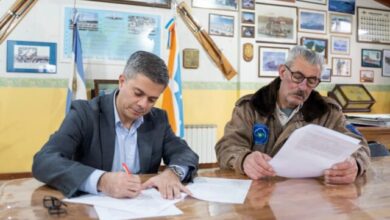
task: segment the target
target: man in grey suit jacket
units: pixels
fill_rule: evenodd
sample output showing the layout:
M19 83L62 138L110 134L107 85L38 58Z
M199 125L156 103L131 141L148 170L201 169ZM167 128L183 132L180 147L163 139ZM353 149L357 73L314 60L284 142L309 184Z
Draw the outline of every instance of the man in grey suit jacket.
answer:
M171 199L180 197L180 191L191 194L180 182L190 182L196 173L198 165L198 157L189 147L186 142L175 135L170 126L165 112L153 107L158 98L166 87L169 80L167 69L164 61L155 55L144 51L139 51L130 56L123 73L119 77L119 89L109 95L97 97L89 101L81 100L73 101L70 109L58 131L53 134L42 148L34 157L32 171L35 178L61 191L68 197L76 196L81 192L95 193L102 192L113 197L136 197L143 188L156 187L160 192L163 198ZM157 173L162 159L168 166L164 171L142 184L138 174ZM123 162L128 166L132 175L121 171Z

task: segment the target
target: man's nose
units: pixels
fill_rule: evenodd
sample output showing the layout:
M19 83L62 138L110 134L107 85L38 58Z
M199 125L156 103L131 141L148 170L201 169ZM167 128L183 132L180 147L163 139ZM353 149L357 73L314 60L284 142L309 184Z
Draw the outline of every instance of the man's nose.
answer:
M299 88L303 90L304 90L308 87L307 84L307 80L306 77L303 81L298 84Z
M148 100L146 96L145 98L143 98L139 99L137 104L143 108L146 108L148 104Z

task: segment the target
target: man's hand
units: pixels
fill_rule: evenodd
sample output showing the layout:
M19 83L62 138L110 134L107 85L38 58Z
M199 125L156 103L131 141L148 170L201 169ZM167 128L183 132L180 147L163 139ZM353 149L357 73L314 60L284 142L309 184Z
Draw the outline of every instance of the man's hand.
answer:
M334 164L331 168L326 170L324 175L325 183L336 184L347 184L352 183L356 180L358 170L357 163L355 159L351 157L349 157L349 158L342 162Z
M151 187L155 187L160 191L161 195L164 199L173 199L180 198L181 196L181 192L184 192L188 194L188 195L192 195L190 191L184 186L181 183L179 178L171 169L167 168L162 172L162 173L149 179L149 180L142 184L142 189L150 188Z
M243 169L246 175L252 179L259 179L266 176L275 176L276 174L273 169L269 164L268 161L272 159L266 154L256 151L255 151L251 153L244 159L243 165Z
M130 175L123 172L105 172L100 178L98 182L98 190L109 196L116 198L136 197L140 193L141 189L141 181L138 175Z

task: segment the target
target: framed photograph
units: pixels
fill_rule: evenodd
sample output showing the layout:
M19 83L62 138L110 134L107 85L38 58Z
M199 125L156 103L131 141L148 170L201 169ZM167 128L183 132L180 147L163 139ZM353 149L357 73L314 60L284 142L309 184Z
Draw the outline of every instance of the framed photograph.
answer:
M386 77L390 77L390 50L383 50L383 57L382 61L383 59L382 70L382 76Z
M321 82L331 82L332 69L330 68L324 68L321 74L321 78L320 76Z
M320 4L325 5L327 4L327 0L298 0L296 1L307 2L316 4Z
M98 96L106 95L107 94L111 94L114 90L118 88L119 82L118 80L113 80L99 79L95 79L94 82L94 92L90 95L92 96L91 98Z
M279 76L279 70L278 72L279 65L284 64L287 58L289 50L289 48L275 47L267 47L259 46L259 68L258 76L261 77L275 77Z
M381 68L382 66L382 50L368 49L362 49L361 54L361 65L362 67L366 67Z
M357 41L360 42L374 43L389 44L390 42L390 30L389 26L390 22L390 10L385 10L369 8L357 7Z
M327 39L312 38L306 37L302 37L301 40L301 45L304 45L305 47L310 49L320 54L324 57L324 63L328 63L328 41Z
M299 20L298 31L303 32L317 33L326 34L327 20L327 11L306 9L301 8L299 9L298 10L298 16Z
M329 25L331 34L332 33L343 34L352 34L352 24L353 20L352 15L343 14L339 14L329 13L329 19L330 25Z
M245 24L255 24L255 13L253 12L249 12L243 11L242 14L241 18L241 22Z
M355 14L355 4L356 0L329 0L329 4L328 7L329 11L339 12L344 13L351 14Z
M203 8L211 9L226 10L231 10L235 11L238 9L237 4L238 0L220 1L222 0L192 0L192 7Z
M256 42L261 43L267 42L271 43L292 44L297 44L297 8L292 6L285 6L269 4L263 4L257 3L256 12L257 17L256 36Z
M253 26L243 26L245 25L241 26L241 37L246 38L254 38L255 34L255 27Z
M198 49L194 49L186 48L187 49L183 49L183 67L189 69L197 69L199 66L199 51Z
M360 82L372 82L370 83L374 82L374 71L372 70L360 70Z
M39 73L57 73L57 47L56 43L44 42L18 41L7 40L7 72Z
M210 35L214 35L228 37L233 37L234 35L234 16L229 16L217 14L209 14L209 33Z
M151 7L167 8L171 8L171 0L88 0L91 1L104 2L113 3L124 4L135 5Z
M350 58L334 57L332 59L332 76L350 77L351 75L351 60Z
M336 54L342 54L349 55L350 53L350 38L348 37L335 36L331 36L331 53Z
M242 0L241 3L242 10L243 9L254 10L255 8L255 0Z

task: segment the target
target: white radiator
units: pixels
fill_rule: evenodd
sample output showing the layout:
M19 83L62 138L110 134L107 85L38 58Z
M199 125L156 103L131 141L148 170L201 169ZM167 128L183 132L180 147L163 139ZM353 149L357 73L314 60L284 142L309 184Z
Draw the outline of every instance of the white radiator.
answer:
M217 126L213 124L195 124L193 125L185 125L184 139L186 140L188 144L192 149L194 151L199 155L199 163L216 163L217 161L215 151L216 138Z

